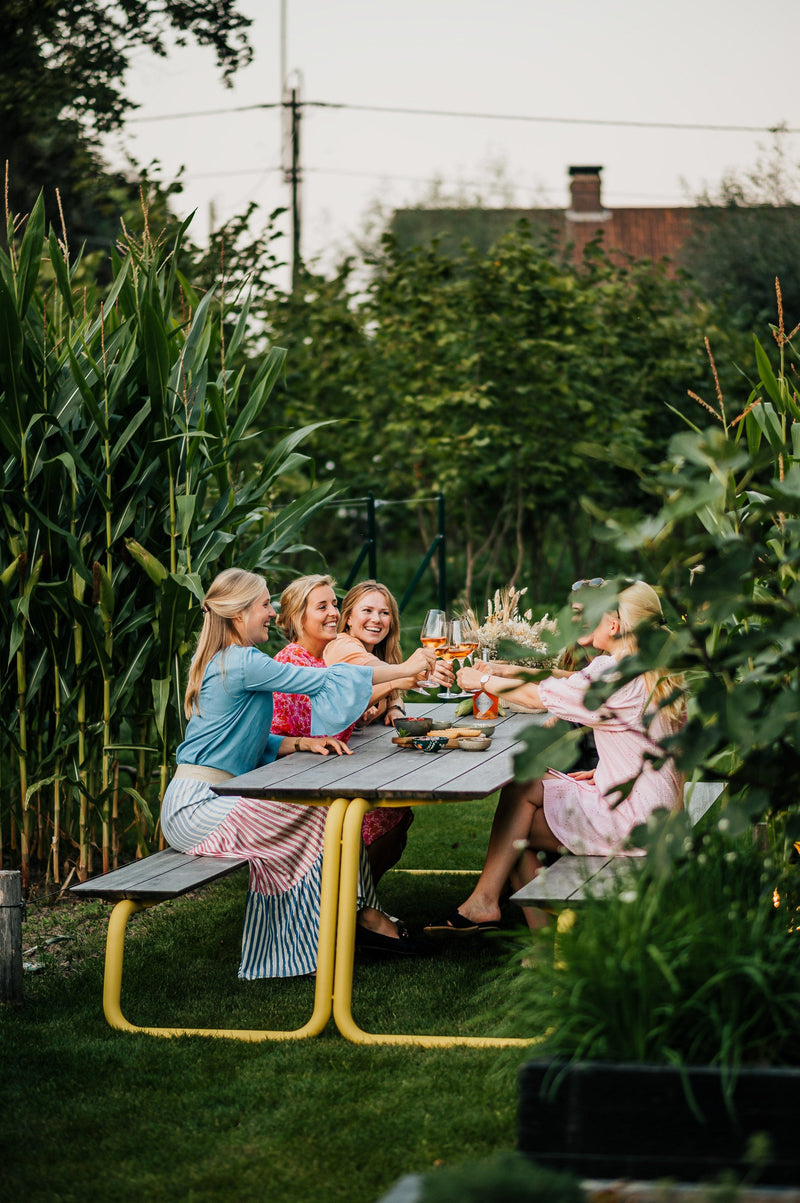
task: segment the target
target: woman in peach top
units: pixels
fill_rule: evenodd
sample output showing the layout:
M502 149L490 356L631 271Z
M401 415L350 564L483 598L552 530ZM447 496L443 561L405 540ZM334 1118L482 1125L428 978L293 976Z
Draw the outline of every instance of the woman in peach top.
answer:
M386 586L374 580L366 580L352 587L343 600L336 638L325 645L322 655L325 664L347 663L370 666L386 663L401 663L399 611L395 599ZM372 810L365 816L363 834L375 881L398 861L404 849L413 814L410 808ZM409 677L374 687L369 707L357 725L381 721L389 725L405 713L401 691L415 687L415 678ZM449 686L453 679L452 668L444 661L437 661L431 678L438 684Z

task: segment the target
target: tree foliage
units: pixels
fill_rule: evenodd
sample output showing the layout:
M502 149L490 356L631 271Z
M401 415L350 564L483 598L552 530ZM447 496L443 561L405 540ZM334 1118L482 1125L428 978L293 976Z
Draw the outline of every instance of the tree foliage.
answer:
M642 636L640 654L625 663L628 676L661 666L685 674L691 693L688 724L670 743L683 773L728 781L729 822L742 830L754 820L783 815L788 846L800 837L800 462L800 399L793 341L799 332L785 329L779 295L780 320L772 328L774 352L755 338L751 387L731 406L722 393L705 403L717 420L713 426L693 424L671 438L666 458L649 473L660 504L652 514L624 522L606 516L606 535L628 559L632 572L660 585L672 634L658 631ZM563 730L531 732L524 774L535 775L541 765L553 763L551 742L563 743ZM587 603L587 623L598 616L590 607L608 608L610 593L600 589ZM569 630L570 614L562 615L563 631Z
M790 165L779 133L768 153L764 152L754 167L744 174L728 173L716 190L698 196L693 216L693 233L682 256L687 268L700 284L707 295L725 304L733 325L750 333L759 329L774 316L775 280L779 279L787 311L800 313L800 176L797 165Z
M236 0L110 0L0 0L0 165L7 165L11 209L27 214L44 188L46 220L61 229L61 218L54 191L60 189L63 216L73 241L105 237L106 245L116 231L119 213L131 208L130 185L122 174L108 174L99 152L98 134L119 127L132 104L125 92L125 75L132 53L144 47L163 58L175 43L182 45L191 39L213 49L225 81L250 61L251 52L246 33L250 20L237 12Z
M651 506L645 467L663 454L668 438L682 423L673 411L687 408L686 388L700 389L709 377L701 340L713 322L710 307L701 305L687 283L648 263L615 267L596 247L580 269L557 257L522 223L484 255L472 249L456 259L431 246L403 250L389 237L372 263L371 280L359 295L351 291L352 264L328 281L311 277L267 317L275 338L288 347L287 416L301 425L323 415L340 419L342 427L316 435L315 459L330 465L352 496L373 490L383 499L413 501L415 527L405 527L407 537L427 545L434 534L432 496L445 493L455 585L480 607L497 586L515 581L530 585L533 596L550 597L599 555L580 499L583 494L618 511ZM342 522L332 516L319 544L333 552L342 542ZM405 529L393 510L391 540Z

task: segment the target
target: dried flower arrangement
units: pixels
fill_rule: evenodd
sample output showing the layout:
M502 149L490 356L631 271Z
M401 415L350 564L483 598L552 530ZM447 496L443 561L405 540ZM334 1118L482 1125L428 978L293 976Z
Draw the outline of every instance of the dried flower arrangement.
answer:
M552 668L557 665L558 657L542 638L544 632L557 633L558 624L546 614L539 620L533 623L530 609L521 614L519 610L519 601L527 591L527 587L517 590L511 586L495 591L494 598L487 601L487 616L482 625L469 613L477 630L483 655L488 659L501 660L527 667L542 668ZM516 644L516 649L510 654L510 649L501 645L510 643Z

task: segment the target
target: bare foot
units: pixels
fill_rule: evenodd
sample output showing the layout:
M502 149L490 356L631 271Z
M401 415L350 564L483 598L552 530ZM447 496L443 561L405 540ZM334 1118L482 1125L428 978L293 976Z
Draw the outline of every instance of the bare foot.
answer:
M499 904L492 906L471 896L457 908L457 912L464 918L474 923L491 922L499 921L501 917L501 910Z

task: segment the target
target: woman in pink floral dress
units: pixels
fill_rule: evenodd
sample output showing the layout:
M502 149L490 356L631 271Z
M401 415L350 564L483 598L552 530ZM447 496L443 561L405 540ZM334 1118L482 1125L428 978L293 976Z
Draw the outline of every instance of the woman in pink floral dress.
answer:
M369 665L403 662L399 642L399 616L395 600L385 586L371 580L353 587L345 597L340 617L331 577L321 575L301 577L288 586L282 594L278 623L290 641L274 658L280 662L324 668L330 663L344 662ZM401 857L413 815L409 807L370 810L364 817L362 832L375 884ZM337 735L347 742L355 725L365 725L378 720L388 723L404 713L401 691L417 684L412 676L374 687L369 707L358 722ZM272 733L303 736L309 732L310 702L304 695L275 694ZM446 685L453 680L449 666L438 661L433 677Z
M366 580L352 587L343 600L336 639L326 642L322 654L325 665L344 663L374 667L381 664L402 662L399 612L395 598L386 586L375 580ZM411 808L373 810L365 816L363 833L375 881L398 861L405 847L408 829L414 819ZM381 721L388 725L405 713L402 697L402 690L413 688L416 682L409 678L377 686L373 690L370 706L357 725ZM453 679L451 666L442 660L437 660L431 679L438 684L449 686Z

